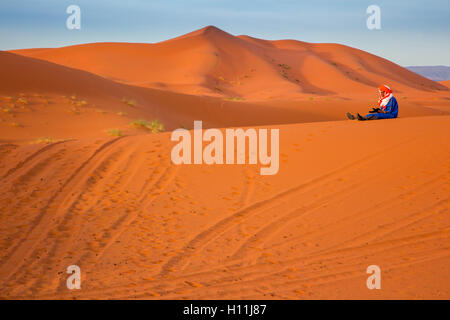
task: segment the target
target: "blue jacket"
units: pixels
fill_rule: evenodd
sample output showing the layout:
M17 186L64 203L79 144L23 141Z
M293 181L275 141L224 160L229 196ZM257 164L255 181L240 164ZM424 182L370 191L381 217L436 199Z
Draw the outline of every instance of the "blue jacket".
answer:
M392 96L392 97L386 106L385 110L384 108L385 113L379 113L367 114L366 117L371 116L377 116L377 119L384 119L397 118L398 114L398 107L399 109L398 103L394 96Z
M392 96L392 97L386 106L385 111L387 114L391 114L392 116L392 117L396 118L398 115L398 103L394 96Z

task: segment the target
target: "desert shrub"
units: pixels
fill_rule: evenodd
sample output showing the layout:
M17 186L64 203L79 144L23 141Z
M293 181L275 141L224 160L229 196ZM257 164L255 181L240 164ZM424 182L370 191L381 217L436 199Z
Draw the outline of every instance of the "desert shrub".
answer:
M130 106L131 107L135 107L136 105L136 101L134 100L128 100L128 99L124 97L123 99L122 97L122 102Z
M150 122L151 131L155 133L160 132L164 130L164 126L163 125L159 120L155 119Z
M137 128L146 128L146 125L148 121L144 120L136 120L132 122L129 124Z
M121 130L119 129L111 129L107 130L107 133L111 136L121 136L122 134Z
M49 137L42 137L37 139L33 142L37 144L41 144L43 143L47 144L55 142L55 140L53 138Z
M77 106L82 107L82 106L86 106L87 105L87 101L83 100L81 102L80 100L77 104Z
M154 120L149 121L145 120L137 120L130 123L134 127L148 130L154 133L160 132L164 130L164 126L163 125L159 120L156 119Z
M20 103L26 105L28 104L28 101L24 98L20 98L15 102Z

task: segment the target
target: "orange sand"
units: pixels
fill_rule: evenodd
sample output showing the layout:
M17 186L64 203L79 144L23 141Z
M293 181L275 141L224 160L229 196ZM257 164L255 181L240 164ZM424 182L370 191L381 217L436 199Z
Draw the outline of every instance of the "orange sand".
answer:
M388 82L399 94L435 89L445 90L445 86L422 77L387 60L357 49L337 44L315 44L291 40L269 41L243 36L234 36L214 27L210 26L177 38L154 44L130 43L97 43L50 49L15 50L14 53L45 60L70 67L91 72L111 80L127 84L199 95L207 95L250 100L262 100L282 98L288 100L321 96L366 97L374 94L373 88L384 82Z
M445 80L447 81L440 81L439 83L446 86L450 88L450 80Z
M450 260L450 162L450 94L445 85L430 81L386 60L355 49L335 44L311 44L295 41L267 41L243 36L235 37L211 26L158 44L90 44L54 49L34 49L0 53L0 241L0 298L84 299L99 298L190 299L382 299L450 299L450 277L447 271ZM130 126L130 121L159 119L168 131L180 127L192 128L193 120L203 120L204 127L255 126L280 129L280 170L276 176L261 176L257 165L172 165L170 132L155 134ZM400 119L357 123L344 120L344 111L363 112L376 102L376 85L386 81L392 86L400 104ZM66 289L66 266L78 264L82 271L82 289L74 292ZM366 268L373 263L382 267L382 290L368 290ZM110 129L121 130L121 136L115 137Z

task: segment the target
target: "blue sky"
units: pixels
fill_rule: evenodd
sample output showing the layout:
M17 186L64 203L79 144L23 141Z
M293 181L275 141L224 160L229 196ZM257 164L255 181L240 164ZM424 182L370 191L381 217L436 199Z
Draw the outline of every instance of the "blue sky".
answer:
M444 0L315 0L311 1L291 0L91 0L13 0L9 1L3 0L0 4L0 50L40 47L57 47L81 43L114 41L121 42L156 42L168 39L208 25L214 25L230 33L237 35L243 34L266 39L295 39L310 42L328 42L341 43L377 54L401 65L450 65L450 0ZM67 14L65 9L72 4L80 5L82 20L81 30L67 30L66 25ZM366 8L373 3L381 8L381 30L368 30L366 26Z

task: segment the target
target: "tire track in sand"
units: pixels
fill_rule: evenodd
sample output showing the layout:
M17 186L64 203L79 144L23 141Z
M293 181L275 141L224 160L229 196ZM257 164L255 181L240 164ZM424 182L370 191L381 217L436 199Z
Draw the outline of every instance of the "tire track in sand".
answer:
M35 219L30 229L23 237L14 248L13 252L2 265L0 265L1 284L4 285L21 267L25 263L26 259L39 242L43 239L44 233L48 226L55 217L47 214L51 205L60 197L66 196L63 192L81 172L96 156L123 137L118 137L104 143L94 151L92 155L80 165L56 192L48 201L44 208L41 209L39 214ZM41 153L49 149L45 147L36 152L25 161L21 162L13 171L19 170L23 165L25 163Z
M51 144L49 144L41 148L23 160L19 162L16 166L10 169L3 175L1 179L5 179L6 178L15 172L20 169L29 162L44 152L45 152L53 148L57 145L71 141L73 141L73 139L71 140L66 140L55 142Z
M193 238L181 249L182 253L173 257L163 265L159 275L164 277L176 268L181 269L188 263L192 256L212 240L220 235L239 220L252 215L256 212L270 208L283 201L293 195L297 192L320 183L324 180L340 174L344 171L351 169L356 165L360 165L377 157L381 156L387 151L416 140L412 138L390 146L352 162L305 182L288 189L264 200L256 202L236 211L232 214L216 223L212 226L203 231Z

